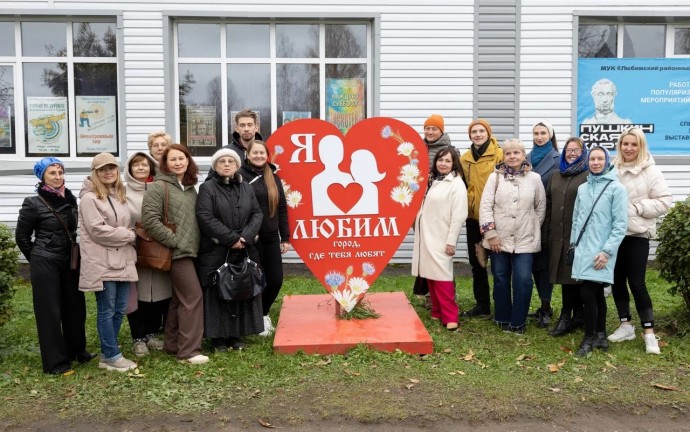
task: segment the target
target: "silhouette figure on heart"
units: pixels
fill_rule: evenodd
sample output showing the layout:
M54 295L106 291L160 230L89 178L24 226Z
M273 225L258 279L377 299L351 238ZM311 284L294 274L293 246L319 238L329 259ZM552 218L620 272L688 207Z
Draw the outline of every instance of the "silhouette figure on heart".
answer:
M357 150L352 154L350 168L352 175L341 171L338 166L344 159L344 146L342 140L334 135L327 135L320 140L318 147L319 158L324 165L324 170L313 178L311 182L312 196L312 210L314 216L334 216L368 214L378 214L378 187L374 184L385 178L386 173L379 173L376 160L373 154L367 150ZM356 191L360 188L348 188L353 182L361 186L361 196L350 209L350 204L354 199L346 200L345 209L334 203L329 194L329 187L333 185L339 185L343 188L334 188L330 190Z

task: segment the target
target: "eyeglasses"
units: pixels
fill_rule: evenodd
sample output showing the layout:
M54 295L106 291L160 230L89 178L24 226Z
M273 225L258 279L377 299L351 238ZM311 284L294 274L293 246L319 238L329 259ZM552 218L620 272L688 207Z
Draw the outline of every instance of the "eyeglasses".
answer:
M582 149L578 148L574 148L576 149L566 149L566 154L580 154L582 153Z

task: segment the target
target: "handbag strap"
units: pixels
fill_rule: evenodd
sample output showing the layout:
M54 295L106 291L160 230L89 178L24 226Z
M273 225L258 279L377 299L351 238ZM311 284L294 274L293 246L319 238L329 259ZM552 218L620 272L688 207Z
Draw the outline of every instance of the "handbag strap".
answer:
M74 242L71 237L69 230L63 219L58 215L56 210L41 196L39 194L38 196L58 220L60 222L64 229L71 244L75 243Z
M609 180L600 193L595 201L589 214L581 229L576 242L575 245L576 246L578 245L583 235L587 225L592 215L597 203L607 188L613 181L614 180Z
M165 193L164 198L164 224L167 225L169 224L168 216L168 212L169 192L168 185L165 181L164 184Z

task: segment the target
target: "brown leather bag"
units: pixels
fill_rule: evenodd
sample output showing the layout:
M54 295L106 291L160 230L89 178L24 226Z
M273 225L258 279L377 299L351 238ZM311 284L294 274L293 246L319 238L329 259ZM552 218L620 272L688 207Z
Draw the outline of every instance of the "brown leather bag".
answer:
M164 271L170 271L172 262L172 249L162 244L156 240L146 231L141 223L137 222L135 225L135 231L137 238L136 246L137 254L137 265L141 267L154 269ZM163 224L174 233L176 230L176 225L168 221L168 185L164 184L165 191Z

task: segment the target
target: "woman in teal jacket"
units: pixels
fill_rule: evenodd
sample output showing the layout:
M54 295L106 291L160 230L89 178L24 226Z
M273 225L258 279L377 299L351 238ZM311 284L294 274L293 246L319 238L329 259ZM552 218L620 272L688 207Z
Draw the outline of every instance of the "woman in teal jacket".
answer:
M627 227L627 190L618 180L615 168L611 168L609 152L601 147L593 147L589 154L589 175L586 183L579 186L575 206L571 231L571 242L576 245L572 273L573 279L582 281L581 294L584 306L585 335L577 353L578 356L585 356L595 348L608 350L608 343L605 325L607 308L603 289L605 285L613 283L613 275L618 248L624 237Z

